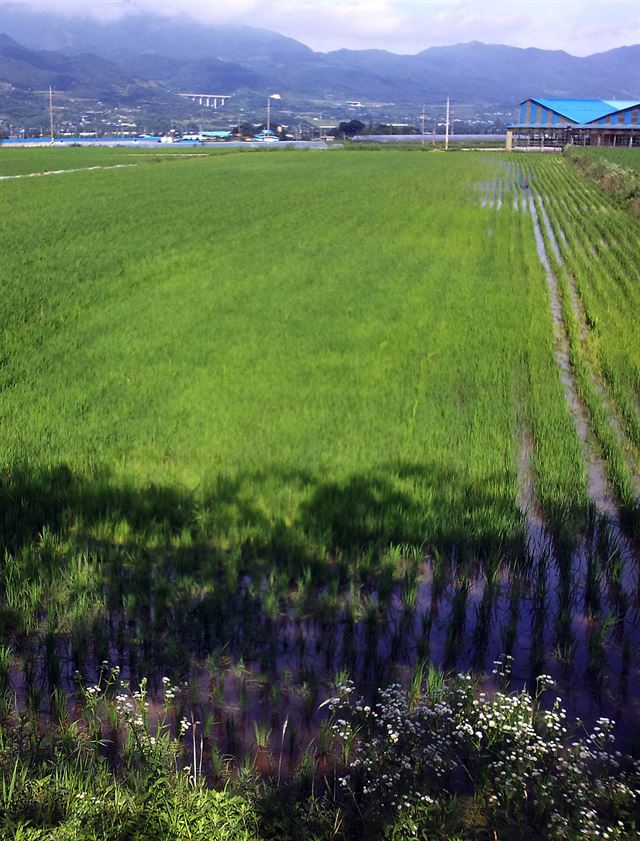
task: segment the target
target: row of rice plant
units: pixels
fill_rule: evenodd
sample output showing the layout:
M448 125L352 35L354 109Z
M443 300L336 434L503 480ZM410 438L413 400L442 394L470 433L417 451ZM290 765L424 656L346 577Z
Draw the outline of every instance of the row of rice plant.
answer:
M640 304L639 277L635 260L636 245L640 242L640 227L631 215L618 211L604 200L592 213L580 213L574 205L572 214L566 211L567 204L549 203L549 218L556 233L558 257L551 256L564 290L565 316L572 345L572 363L579 376L583 398L589 407L591 418L608 466L612 483L622 505L624 518L632 532L638 537L638 432L640 428L639 393L636 387L640 369L637 354L640 336L637 327ZM549 185L548 165L536 184L544 195ZM580 305L570 299L573 284L580 297ZM613 405L618 409L620 417L619 429L612 413ZM584 255L595 241L595 252L587 261ZM560 264L565 253L569 274ZM612 396L609 401L603 389L605 385ZM593 217L603 220L594 224ZM598 379L602 385L598 394Z

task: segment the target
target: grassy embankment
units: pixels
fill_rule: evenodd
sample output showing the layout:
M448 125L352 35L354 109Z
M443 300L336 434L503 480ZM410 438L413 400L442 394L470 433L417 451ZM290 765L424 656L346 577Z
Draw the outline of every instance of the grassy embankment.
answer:
M637 215L640 213L640 149L633 148L566 147L564 156L575 168L610 194L617 204L629 209Z
M615 147L595 147L577 147L571 151L586 160L602 160L610 162L631 170L640 171L640 148L636 147L629 148Z

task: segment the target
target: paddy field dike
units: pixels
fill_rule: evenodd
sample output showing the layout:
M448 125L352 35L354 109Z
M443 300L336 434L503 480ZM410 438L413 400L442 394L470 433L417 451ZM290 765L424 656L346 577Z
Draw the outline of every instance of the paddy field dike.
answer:
M183 706L200 746L200 776L214 778L236 760L265 776L294 779L302 762L320 779L330 766L325 702L347 678L372 703L383 686L419 686L425 674L469 672L489 695L504 684L506 656L511 688L535 690L538 675L553 677L570 715L591 723L607 715L629 745L640 740L640 220L559 155L357 149L165 152L107 149L0 150L0 552L0 720L31 714L44 732L85 704L87 687L143 686L152 720L161 713L167 685L181 687Z

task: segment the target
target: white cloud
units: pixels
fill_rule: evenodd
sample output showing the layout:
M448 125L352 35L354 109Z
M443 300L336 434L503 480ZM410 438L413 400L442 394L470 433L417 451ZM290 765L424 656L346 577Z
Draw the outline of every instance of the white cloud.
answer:
M24 5L110 19L133 11L150 12L165 15L186 14L209 24L243 24L267 28L295 38L318 50L349 48L385 48L397 52L416 52L427 47L474 40L551 49L564 49L575 54L586 54L640 41L640 0L482 0L16 0ZM7 1L0 0L0 11Z

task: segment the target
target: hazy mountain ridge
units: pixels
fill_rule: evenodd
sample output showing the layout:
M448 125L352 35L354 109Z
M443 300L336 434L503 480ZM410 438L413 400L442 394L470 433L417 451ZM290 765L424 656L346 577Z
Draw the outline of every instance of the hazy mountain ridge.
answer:
M292 103L328 100L410 103L415 104L442 101L447 96L464 103L514 105L528 96L631 98L640 96L640 44L580 58L565 52L471 43L429 48L415 55L400 55L382 50L339 50L321 54L292 39L267 30L248 27L210 27L189 19L137 14L109 22L33 11L17 5L2 6L0 30L10 37L0 38L0 88L27 91L52 86L56 89L109 100L125 97L130 102L149 97L176 99L175 93L191 91L224 94L242 93L261 97L274 90Z
M0 122L29 121L46 110L48 98L42 95L51 87L56 92L56 106L62 102L99 102L108 107L142 107L156 114L169 110L176 115L186 114L190 109L183 99L167 91L164 86L145 76L130 73L119 65L102 57L90 54L66 55L60 52L28 49L4 34L0 34Z
M444 47L431 47L414 56L399 56L381 51L342 51L327 54L339 66L357 67L383 74L388 78L405 77L405 90L421 86L426 93L433 93L435 98L449 95L467 101L516 103L529 96L566 97L613 97L624 98L637 96L640 89L640 45L618 48L602 54L580 58L561 51L549 51L532 48L527 49L472 42Z
M146 79L142 82L131 77L119 65L97 56L83 54L72 56L67 56L60 52L31 50L23 47L7 36L0 35L0 80L18 89L36 90L51 86L58 91L90 95L99 95L109 98L135 93L136 86L147 92L151 85Z
M133 14L110 22L103 22L87 17L72 17L46 12L35 12L19 5L2 6L0 30L31 49L48 50L59 50L68 54L87 51L113 59L152 51L174 59L222 58L233 61L249 56L256 61L276 60L283 55L299 58L316 55L310 48L295 40L268 30L244 26L213 27L204 25L185 16L170 18L158 15Z

